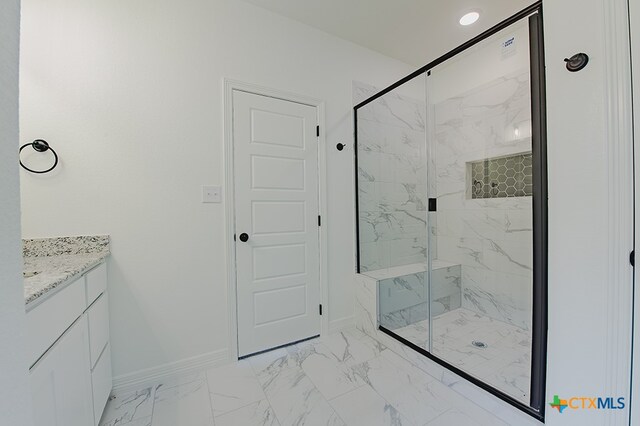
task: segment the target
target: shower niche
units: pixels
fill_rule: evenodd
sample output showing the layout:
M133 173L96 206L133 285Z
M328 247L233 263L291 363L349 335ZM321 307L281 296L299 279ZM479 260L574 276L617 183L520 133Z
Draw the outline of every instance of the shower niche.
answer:
M532 154L530 153L517 154L504 157L486 159L467 163L467 198L475 199L492 198L523 197L533 195L532 169Z
M370 292L357 290L358 305L370 327L389 336L538 419L543 419L546 348L546 157L541 5L536 4L384 90L361 83L354 83L356 144L358 272L361 282L373 282Z

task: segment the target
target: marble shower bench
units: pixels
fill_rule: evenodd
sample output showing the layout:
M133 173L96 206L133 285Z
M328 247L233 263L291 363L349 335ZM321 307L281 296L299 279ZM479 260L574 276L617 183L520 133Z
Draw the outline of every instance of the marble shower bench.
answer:
M430 307L434 316L459 308L461 304L461 265L439 260L432 260L431 306L429 306L429 291L427 279L426 264L413 264L363 272L360 279L367 281L373 292L378 295L374 319L377 321L379 315L380 324L392 330L428 319Z

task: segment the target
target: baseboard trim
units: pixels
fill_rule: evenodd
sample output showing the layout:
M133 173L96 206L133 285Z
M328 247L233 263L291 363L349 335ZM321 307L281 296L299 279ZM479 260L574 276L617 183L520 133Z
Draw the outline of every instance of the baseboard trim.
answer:
M355 327L355 316L350 316L335 320L329 321L329 334L337 333L345 329Z
M126 391L132 389L139 389L157 382L162 379L198 371L223 365L230 362L229 353L228 348L223 349L165 364L140 370L130 373L118 376L113 378L113 392L116 393Z

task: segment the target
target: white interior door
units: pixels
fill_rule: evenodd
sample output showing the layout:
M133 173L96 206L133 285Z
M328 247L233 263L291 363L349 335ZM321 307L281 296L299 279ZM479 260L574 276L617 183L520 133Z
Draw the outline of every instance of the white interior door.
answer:
M238 352L241 357L320 334L319 244L318 213L319 215L317 112L315 107L285 100L233 90L233 126L237 299L238 333Z

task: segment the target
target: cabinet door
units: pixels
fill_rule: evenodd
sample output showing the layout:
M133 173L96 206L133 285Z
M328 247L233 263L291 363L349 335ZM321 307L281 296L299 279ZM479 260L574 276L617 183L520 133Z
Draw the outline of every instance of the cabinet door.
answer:
M85 426L93 424L93 411L91 381L89 362L89 352L88 329L86 316L82 315L45 354L30 371L30 380L35 424L39 426Z

